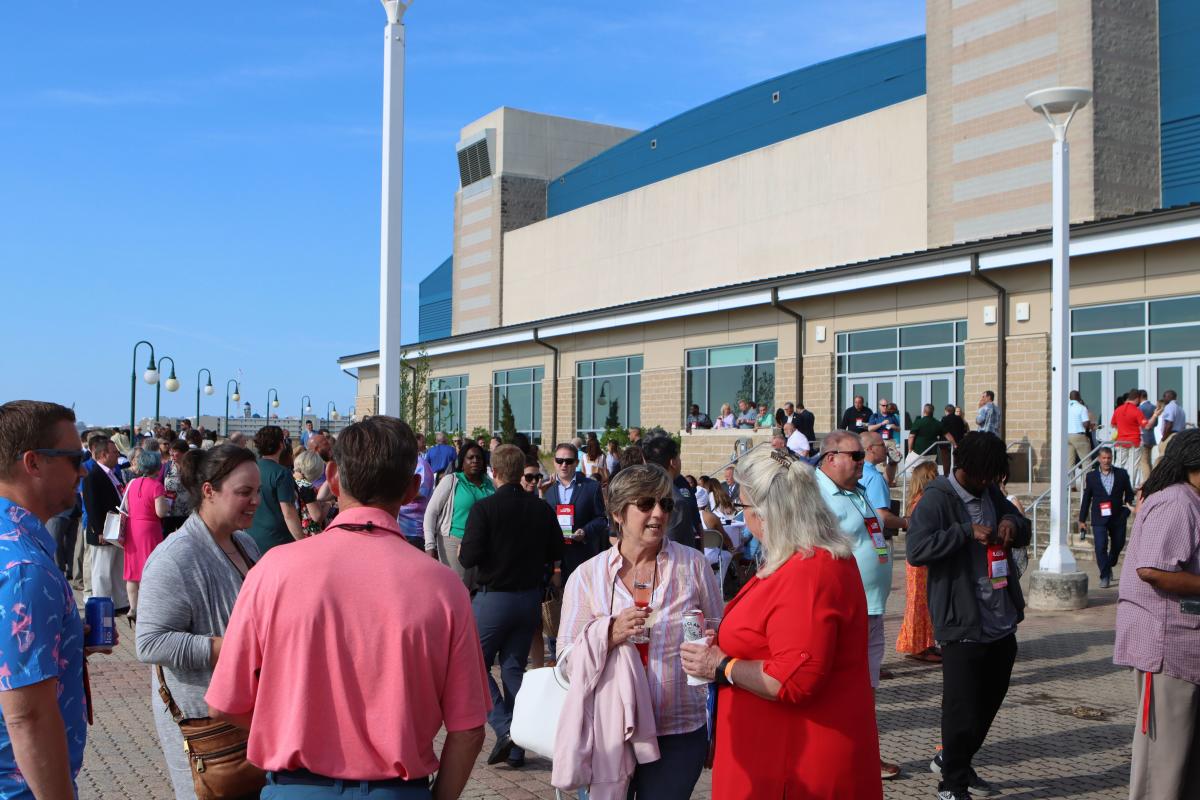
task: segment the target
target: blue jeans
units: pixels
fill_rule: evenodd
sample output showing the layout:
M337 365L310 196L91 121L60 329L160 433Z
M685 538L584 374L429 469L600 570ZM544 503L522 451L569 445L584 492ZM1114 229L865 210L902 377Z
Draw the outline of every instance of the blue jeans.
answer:
M535 627L541 623L541 590L537 589L515 592L491 591L481 588L473 598L472 605L479 633L493 706L487 720L498 738L509 734L515 697L521 686ZM503 687L498 686L490 671L491 665L498 654ZM524 752L520 747L514 747L509 758L523 758Z
M283 785L276 783L274 773L267 773L267 784L263 789L260 796L261 800L282 800L286 798L299 798L303 800L314 800L318 798L366 798L370 800L429 800L432 796L429 788L418 786L373 786L367 781L335 781L332 786L325 786L294 784Z
M708 752L708 739L707 726L703 726L690 733L662 736L658 737L661 758L654 762L637 765L627 793L628 800L689 800L701 774ZM579 792L579 800L588 800L589 794L582 788Z
M1125 543L1126 537L1126 525L1123 519L1119 523L1115 521L1110 522L1106 525L1093 526L1094 547L1100 578L1106 578L1111 580L1114 566Z

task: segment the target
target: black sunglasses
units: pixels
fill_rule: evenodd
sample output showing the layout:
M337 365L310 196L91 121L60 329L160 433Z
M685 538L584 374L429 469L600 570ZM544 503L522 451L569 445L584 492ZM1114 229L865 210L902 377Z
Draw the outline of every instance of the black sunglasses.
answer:
M543 476L539 473L527 473L522 475L522 479L527 482L537 482L541 480Z
M67 458L77 470L80 467L85 456L81 450L75 449L56 449L45 448L41 449L34 449L26 452L32 452L43 456Z
M576 463L577 459L571 458L559 458L557 457L554 459L556 464L561 465L573 464Z
M865 450L847 451L835 450L833 451L826 451L826 454L844 454L852 457L853 461L858 462L863 461L865 457Z
M671 514L675 507L675 500L670 497L660 499L649 497L642 497L632 503L637 509L643 513L650 513L656 504L667 514Z

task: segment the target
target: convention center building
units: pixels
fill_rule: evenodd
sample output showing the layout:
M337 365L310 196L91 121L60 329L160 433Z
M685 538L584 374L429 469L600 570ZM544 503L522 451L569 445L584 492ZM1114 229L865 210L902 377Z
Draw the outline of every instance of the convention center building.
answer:
M421 283L419 340L402 345L409 358L429 357L429 431L498 430L505 397L520 431L545 444L617 425L682 430L691 403L714 417L724 402L800 403L815 414L817 432L831 430L854 395L895 401L906 425L926 403L960 405L971 419L981 391L992 390L1003 412L1004 439L1030 447L1038 473L1049 459L1051 130L1023 99L1030 91L1055 86L1086 86L1094 98L1070 123L1070 381L1105 426L1116 398L1132 387L1176 391L1190 423L1200 414L1200 78L1191 50L1200 39L1200 5L1191 0L946 0L928 3L926 34L808 66L721 97L640 132L503 107L461 128L451 255ZM338 365L358 378L357 414L377 410L379 353L344 355ZM692 447L691 469L712 468L721 456Z

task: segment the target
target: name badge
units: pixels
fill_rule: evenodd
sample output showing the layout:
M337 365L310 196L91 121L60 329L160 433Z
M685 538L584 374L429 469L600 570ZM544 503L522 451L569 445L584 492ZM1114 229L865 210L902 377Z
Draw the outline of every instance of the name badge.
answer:
M1109 501L1102 501L1098 503L1101 517L1110 517L1112 514L1112 503Z
M864 427L866 426L866 422L865 418L858 418L856 424L857 427Z
M888 563L888 554L886 542L880 523L877 517L863 518L868 533L871 538L879 559L879 563L885 564Z
M558 504L556 507L556 514L559 525L565 540L569 542L573 541L574 525L574 517L575 511L573 505L567 504Z
M891 433L888 429L884 428L880 432L882 439L886 440L890 439Z
M1008 585L1009 568L1006 548L994 546L988 548L989 575L993 588L997 589L1004 588Z

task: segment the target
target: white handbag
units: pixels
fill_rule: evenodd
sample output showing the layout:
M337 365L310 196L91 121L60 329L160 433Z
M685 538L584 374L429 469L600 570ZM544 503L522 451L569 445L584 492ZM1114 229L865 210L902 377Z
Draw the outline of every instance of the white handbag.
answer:
M102 535L104 541L113 545L121 546L120 542L124 524L124 518L127 514L126 500L128 492L127 489L123 494L117 511L111 511L106 514Z
M569 680L562 668L569 648L561 653L556 666L536 669L526 672L514 702L513 716L510 728L510 736L516 745L553 760L558 723L568 692Z

